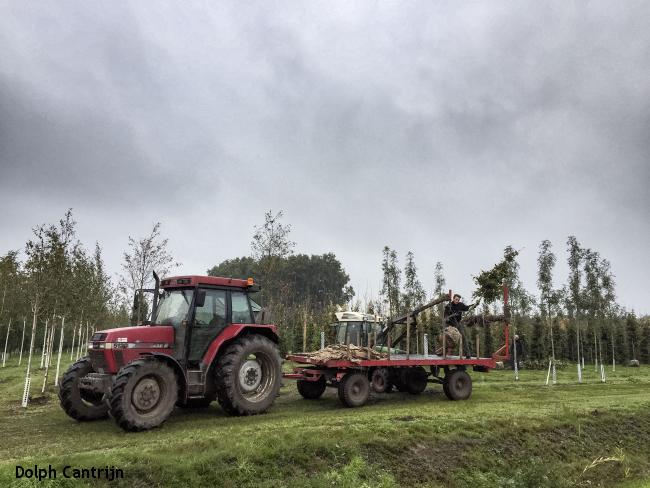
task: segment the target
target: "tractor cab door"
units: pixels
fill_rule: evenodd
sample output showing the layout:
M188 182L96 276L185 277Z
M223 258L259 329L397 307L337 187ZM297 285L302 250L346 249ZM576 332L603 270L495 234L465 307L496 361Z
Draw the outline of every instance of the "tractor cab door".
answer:
M212 342L228 325L229 306L228 301L228 293L226 290L210 289L205 289L205 300L202 306L195 308L194 317L191 325L188 355L188 362L199 362L203 357L209 346Z

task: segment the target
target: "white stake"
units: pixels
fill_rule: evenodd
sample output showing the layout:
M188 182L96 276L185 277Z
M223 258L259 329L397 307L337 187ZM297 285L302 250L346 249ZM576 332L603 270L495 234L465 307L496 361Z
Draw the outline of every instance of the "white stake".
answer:
M578 372L578 383L582 383L582 372L580 363L578 362L577 366Z
M29 353L28 359L28 363L26 371L25 383L22 401L22 407L25 408L27 407L29 399L29 393L31 382L30 373L32 354L34 346L36 327L37 320L36 307L34 307L33 316L33 322Z
M11 324L12 320L10 317L7 332L5 344L3 356L3 361L2 366L4 369L6 361L7 349L9 335L11 328Z
M65 316L63 316L62 319L59 346L57 363L55 377L55 381L54 386L58 386L59 373L60 369L60 365L62 353L64 333Z
M548 386L551 373L552 361L552 359L550 359L549 362L548 370L546 380L545 385Z
M612 333L612 371L615 372L615 364L616 366L615 359L615 353L614 340L614 336Z
M553 385L557 384L556 364L555 359L554 358L552 362L552 383Z
M595 330L594 331L594 354L595 372L597 373L599 368L598 367L598 357L597 342Z
M53 316L53 319L49 338L48 338L46 358L45 361L45 370L43 383L41 393L44 393L47 381L49 370L51 355L52 348L56 327L55 319Z
M48 318L46 318L45 325L45 330L43 339L43 343L41 357L40 369L42 369L44 364L45 354L46 345L46 341L48 333Z

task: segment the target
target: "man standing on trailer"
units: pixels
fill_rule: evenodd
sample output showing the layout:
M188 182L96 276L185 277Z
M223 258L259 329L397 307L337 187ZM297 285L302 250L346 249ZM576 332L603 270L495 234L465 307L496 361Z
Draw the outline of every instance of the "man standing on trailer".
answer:
M462 317L462 313L469 310L470 306L466 305L460 301L462 297L458 294L454 294L451 302L445 306L444 313L446 324L455 327L461 335L463 344L463 353L465 357L470 357L469 346L465 331L465 326L461 323Z

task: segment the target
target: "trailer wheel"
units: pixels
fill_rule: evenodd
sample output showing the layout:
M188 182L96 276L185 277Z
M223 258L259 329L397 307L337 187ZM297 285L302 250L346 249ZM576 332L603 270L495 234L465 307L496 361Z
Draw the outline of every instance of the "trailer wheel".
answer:
M276 344L269 339L258 334L242 336L228 346L223 355L219 357L216 369L216 386L218 402L225 412L231 415L253 415L265 412L273 403L279 392L282 377L281 360Z
M405 370L404 375L404 381L406 388L408 392L415 395L420 394L425 391L427 386L427 382L428 376L425 369L421 367L416 367Z
M408 391L405 380L405 376L406 368L397 368L399 369L394 369L391 378L392 383L399 392L404 392Z
M370 384L368 378L363 373L347 373L339 383L338 392L339 399L345 406L350 408L359 407L365 404L368 399L370 391Z
M310 400L314 400L320 398L326 390L326 381L324 376L320 376L319 380L315 381L297 380L297 387L298 391L303 398Z
M466 400L471 396L472 388L472 380L468 373L462 370L452 370L445 378L443 386L445 393L450 400Z
M76 420L81 421L88 421L102 419L108 417L108 408L102 399L103 395L95 394L79 389L79 380L88 374L94 371L89 357L84 357L73 363L62 377L58 393L61 406L67 415Z
M371 385L372 390L377 393L382 393L390 391L392 386L390 382L390 376L388 370L385 368L377 368L372 371L370 379Z
M178 395L178 387L176 375L170 367L162 362L153 360L136 360L121 368L112 385L110 401L110 414L121 428L127 431L138 431L147 430L159 426L169 417L175 406Z

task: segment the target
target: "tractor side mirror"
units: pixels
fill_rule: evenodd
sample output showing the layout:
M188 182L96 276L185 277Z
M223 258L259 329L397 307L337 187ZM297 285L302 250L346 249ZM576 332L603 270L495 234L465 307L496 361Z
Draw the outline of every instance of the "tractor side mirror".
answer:
M196 297L195 304L196 307L203 307L205 303L206 295L206 291L204 290L198 290Z

